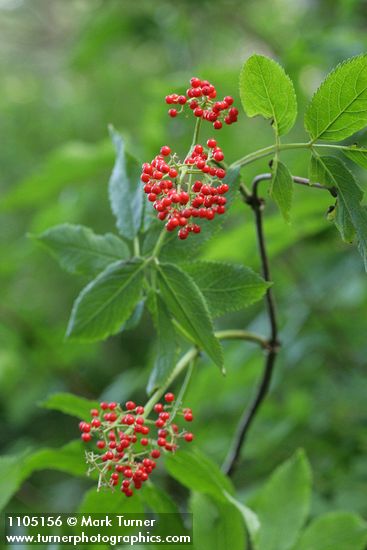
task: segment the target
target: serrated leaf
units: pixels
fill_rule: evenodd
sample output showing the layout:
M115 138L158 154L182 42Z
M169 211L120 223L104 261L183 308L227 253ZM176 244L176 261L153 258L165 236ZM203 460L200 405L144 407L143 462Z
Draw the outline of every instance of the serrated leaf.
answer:
M314 520L305 530L293 550L365 550L367 542L367 523L361 518L358 515L346 512L332 512L324 515Z
M176 232L167 234L159 255L159 258L165 261L173 261L178 262L187 261L188 258L198 255L204 244L211 238L216 235L227 219L229 214L227 209L227 213L217 216L211 221L200 219L201 233L194 236L184 241L178 239ZM229 190L226 195L227 201L227 207L230 208L238 192L238 184L239 168L234 169L229 169L226 176L223 181L229 185ZM163 228L162 222L156 222L152 226L147 234L143 244L143 252L146 256L152 251Z
M242 309L261 299L270 285L261 277L249 268L243 266L238 264L231 264L222 262L204 261L196 261L182 265L183 269L191 276L201 291L208 305L212 316L219 316L227 312Z
M149 297L149 309L151 313L157 334L156 356L151 374L149 378L147 389L148 393L152 392L163 384L168 378L175 366L175 361L177 352L176 333L173 323L166 306L159 294L155 293Z
M190 499L190 509L193 515L193 526L195 545L195 550L222 550L226 549L237 550L246 550L247 546L244 524L240 514L230 503L216 501L203 494L194 492Z
M116 219L116 225L121 235L129 240L133 240L141 228L144 208L144 196L143 187L140 179L141 171L140 163L136 159L126 152L124 141L121 135L111 127L110 132L116 151L116 159L114 167L109 183L109 196L112 211Z
M240 94L243 107L247 115L251 117L261 115L267 119L271 119L275 130L280 135L286 134L293 126L297 115L297 103L293 83L280 65L273 60L265 56L255 54L248 59L243 66L240 76Z
M274 161L274 168L270 193L272 197L277 204L285 220L289 223L290 221L290 213L292 205L293 195L293 181L292 176L287 167L283 163L278 160Z
M350 146L350 147L342 149L343 154L348 158L360 166L365 169L367 169L367 149L356 146Z
M224 491L232 495L234 491L232 484L228 477L221 471L218 465L197 449L195 448L190 451L180 451L167 457L165 462L168 473L183 485L193 491L197 491L211 496L217 500L223 502L229 501Z
M56 410L61 412L81 419L86 420L90 417L90 409L98 407L99 403L70 393L53 393L46 400L41 403L42 407L47 409Z
M344 203L342 207L345 211L344 216L348 215L347 221L348 225L343 228L343 233L351 234L350 223L353 225L357 236L359 250L363 258L366 271L367 269L367 211L365 207L360 204L363 197L363 193L356 181L354 176L343 163L339 158L326 156L317 158L317 162L321 165L320 175L324 174L325 180L319 183L330 183L338 189L338 204Z
M314 95L305 114L305 127L314 142L318 139L330 141L340 141L350 136L367 125L367 55L361 55L349 59L339 65L328 75Z
M311 493L311 470L305 454L300 450L289 460L276 469L266 483L254 497L249 500L249 506L257 515L260 522L260 527L254 539L256 550L287 550L291 548L296 540L309 512Z
M190 335L200 348L206 352L216 365L223 368L223 354L221 346L219 342L214 335L214 328L209 313L208 307L200 290L191 277L174 264L161 264L157 267L158 273L158 283L161 294L169 312L180 324L186 332Z
M146 262L140 259L133 259L128 261L116 262L107 268L83 289L74 303L67 330L67 336L80 341L89 342L101 340L120 331L123 324L130 316L141 296L143 281L143 272Z
M98 273L104 269L110 264L119 260L128 258L130 254L128 247L121 239L110 233L103 235L97 235L90 228L79 225L63 224L51 228L39 235L32 236L32 238L47 248L59 263L62 268L71 273L89 275L93 275Z

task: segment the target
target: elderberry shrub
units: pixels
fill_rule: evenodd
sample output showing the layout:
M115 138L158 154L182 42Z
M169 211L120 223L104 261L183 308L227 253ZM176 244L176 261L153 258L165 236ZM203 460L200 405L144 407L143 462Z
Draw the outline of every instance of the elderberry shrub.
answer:
M215 216L224 214L226 210L226 199L223 195L228 192L228 185L221 181L227 174L220 164L224 159L224 154L214 138L209 138L204 146L194 142L189 152L183 163L176 153L172 153L171 148L167 145L162 146L158 155L149 163L143 163L141 179L144 184L144 190L157 212L158 219L166 222L166 231L173 231L178 229L178 237L183 240L187 238L190 233L200 233L201 228L197 221L201 219L213 220ZM233 100L232 96L227 96L221 101L215 101L217 93L215 87L208 81L193 77L190 81L191 86L184 95L173 94L166 96L166 103L180 105L180 110L174 109L169 110L170 117L174 117L181 113L187 105L197 119L212 122L215 129L220 129L223 121L229 125L237 121L238 110L232 106Z
M86 460L89 465L88 474L97 469L99 473L98 490L103 486L113 488L119 485L122 492L128 497L133 496L133 487L138 491L155 468L157 459L161 456L161 452L175 452L178 447L178 440L183 439L187 442L191 442L194 438L193 434L172 421L177 416L181 416L187 422L193 422L192 410L188 408L176 407L174 393L166 393L164 397L165 404L157 403L153 409L157 416L155 420L147 418L144 407L128 401L123 408L115 402L110 403L102 402L99 409L91 409L91 418L89 422L83 421L79 423L82 441L88 443L95 439L96 450L86 451Z

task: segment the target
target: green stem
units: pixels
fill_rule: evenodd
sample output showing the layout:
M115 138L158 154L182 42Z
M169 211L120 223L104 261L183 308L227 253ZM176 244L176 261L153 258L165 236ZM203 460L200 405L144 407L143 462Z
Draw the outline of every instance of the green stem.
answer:
M262 348L267 349L268 347L268 343L266 339L255 333L243 330L224 330L215 332L215 336L220 340L245 340L259 344Z
M154 406L161 398L172 383L194 359L198 356L199 352L199 348L190 348L181 358L178 362L163 386L157 389L146 404L144 408L145 410L144 417L148 417Z
M360 151L365 153L367 149L354 146L333 144L324 144L309 142L304 143L298 143L278 144L272 145L249 154L236 161L230 165L231 169L245 166L260 159L274 154L274 153L286 150L299 149L327 148L331 148L339 150Z
M193 139L190 148L189 152L191 153L191 152L194 147L198 142L199 135L202 121L202 119L198 117L196 121L195 127L194 130Z
M139 238L136 236L133 241L133 244L134 256L140 256L140 247Z
M361 152L366 152L366 148L354 146L346 145L328 144L324 144L316 143L312 145L312 147L321 148L332 148L340 150L345 150Z
M157 258L162 247L164 243L165 238L167 234L167 230L164 228L163 228L156 243L152 252L152 256L153 258Z
M175 404L171 413L170 422L171 424L175 417L179 408L181 407L191 379L191 377L193 373L195 361L194 358L189 365L184 381L180 389L179 395L178 396L175 402Z
M230 168L242 167L264 157L269 156L273 154L277 151L289 150L294 149L308 149L312 147L312 143L308 142L306 143L299 143L279 144L275 144L251 153L231 164Z
M177 363L167 380L162 386L155 391L144 407L145 408L144 417L148 417L154 406L161 398L169 387L180 374L197 358L200 353L199 347L192 347L185 353ZM245 340L259 344L262 348L267 349L268 347L268 342L263 338L257 334L242 330L225 330L223 331L214 332L216 337L221 340Z

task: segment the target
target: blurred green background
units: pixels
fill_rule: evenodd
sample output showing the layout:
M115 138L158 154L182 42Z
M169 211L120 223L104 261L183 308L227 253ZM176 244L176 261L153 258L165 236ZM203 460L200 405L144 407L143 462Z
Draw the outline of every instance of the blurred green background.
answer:
M72 301L86 281L68 276L26 236L62 222L89 224L98 232L115 230L107 199L107 184L115 156L106 130L109 122L123 133L133 154L149 161L166 142L183 154L191 141L192 126L189 120L168 118L164 95L182 89L193 74L214 81L221 95L233 94L238 105L238 74L243 61L254 51L276 57L295 81L301 113L325 73L342 60L366 50L367 2L359 0L154 1L94 0L0 0L0 31L1 209L0 395L0 432L2 452L12 454L45 446L60 446L79 436L76 420L38 406L52 392L65 391L92 398L145 400L145 387L151 366L154 331L147 316L138 328L95 345L76 345L63 340ZM245 455L234 482L244 495L254 490L278 463L290 456L297 447L304 447L313 466L315 493L312 513L341 508L367 514L367 448L366 371L367 287L361 259L355 248L342 245L334 227L325 219L331 197L316 190L297 188L292 226L288 227L269 204L266 225L283 343L272 391L252 430ZM228 375L224 381L212 364L200 360L187 397L196 413L197 445L219 462L223 459L241 409L251 395L262 365L262 356L250 344L225 344ZM70 510L77 507L83 493L94 482L48 471L32 475L10 504L11 510ZM206 245L206 258L239 261L259 270L250 210L239 203L233 209L226 230ZM229 162L272 141L272 131L261 119L248 120L243 113L238 123L221 131L221 145ZM260 305L220 320L218 327L250 328L265 333L268 326ZM294 174L307 176L307 153L284 154ZM268 168L265 160L244 171L245 181ZM289 139L305 141L301 118ZM162 471L155 478L169 489L172 483ZM358 141L367 144L367 135L359 134Z

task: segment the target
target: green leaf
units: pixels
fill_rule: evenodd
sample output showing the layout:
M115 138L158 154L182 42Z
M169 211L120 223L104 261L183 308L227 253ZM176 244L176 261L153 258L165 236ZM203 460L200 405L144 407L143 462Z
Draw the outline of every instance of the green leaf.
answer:
M235 498L231 495L229 493L225 492L227 498L238 510L241 514L244 520L248 532L252 542L256 546L256 542L260 528L260 522L258 516L249 508Z
M33 174L22 181L8 192L2 199L0 206L1 211L7 211L20 208L26 208L34 206L40 210L40 206L58 194L66 186L74 186L84 181L89 181L103 173L110 167L113 160L113 151L110 142L105 141L94 144L79 142L70 142L51 152L46 158L45 162Z
M169 311L180 324L183 328L194 340L200 348L207 352L210 358L221 368L223 367L223 353L219 342L214 335L214 328L209 313L208 307L200 290L190 276L173 264L159 264L158 268L158 282L162 297Z
M346 512L336 512L326 514L314 520L305 530L293 550L365 550L367 542L367 523L358 516L354 514Z
M122 325L121 330L122 331L132 330L136 328L139 324L141 320L143 313L144 313L145 301L143 298L140 302L138 302L136 306L131 315L126 322Z
M204 261L196 261L182 265L182 268L190 275L200 289L208 305L210 311L213 316L219 316L227 312L241 309L248 306L262 298L270 284L265 282L261 277L249 268L238 264L237 265L222 262Z
M367 169L367 149L352 145L350 147L342 149L342 151L344 155L355 163L362 167L362 168Z
M330 181L330 176L323 164L319 162L319 155L312 154L310 159L309 170L309 176L310 184L318 183L324 185L332 185L332 181Z
M152 371L149 380L147 388L148 393L152 392L163 384L168 378L175 366L175 362L177 351L176 336L176 332L164 302L158 294L155 293L150 296L149 302L149 306L157 334L156 357Z
M146 262L139 259L134 259L127 261L117 262L111 265L83 289L74 303L67 330L67 336L80 341L88 342L101 340L120 331L123 324L130 316L141 296L143 280L143 272Z
M72 441L60 448L44 448L32 453L26 453L22 455L8 456L0 457L0 466L2 474L0 480L0 511L18 490L24 481L31 476L33 472L43 470L55 470L77 476L85 476L85 465L82 458L83 454L83 446L80 440Z
M246 550L247 546L245 532L244 522L239 512L229 503L215 501L207 496L196 492L191 495L190 504L190 509L193 515L193 526L195 545L195 550L223 550L227 549L234 550Z
M194 448L190 452L181 450L174 454L167 457L165 463L167 469L171 476L193 491L197 491L211 496L217 500L223 502L228 501L225 491L230 494L235 493L232 484L228 477L223 474L217 464L202 453L198 449Z
M0 469L1 473L0 482L0 511L4 508L8 502L18 490L22 480L21 469L23 456L21 455L0 456Z
M293 83L280 65L270 58L256 54L250 57L245 63L240 74L240 94L243 107L247 115L251 117L261 115L267 119L271 119L275 130L280 135L286 134L293 127L297 114L297 103Z
M363 197L363 193L356 181L354 176L338 157L318 157L317 161L320 165L319 175L322 176L323 171L325 180L319 183L330 183L338 189L338 202L344 210L343 215L345 220L343 230L342 237L346 234L350 236L351 232L350 224L352 224L357 235L358 245L359 250L364 260L365 267L367 271L367 211L365 207L360 204Z
M367 55L361 55L349 59L339 65L328 75L314 95L305 114L305 127L314 142L318 139L330 141L340 141L350 136L367 125Z
M160 514L179 514L179 510L177 505L171 497L164 491L151 483L144 485L144 489L140 493L141 498L144 504L146 504L150 508L153 513ZM179 521L180 525L182 523Z
M95 486L85 493L84 497L79 507L78 512L82 514L88 513L99 514L142 514L144 511L141 501L136 494L133 498L127 499L125 495L118 491L113 492L109 491L97 491ZM124 535L126 530L129 531L136 529L135 527L124 527Z
M257 515L260 522L260 526L255 541L256 550L287 550L292 547L308 515L311 495L311 472L309 464L303 452L299 451L289 460L276 469L269 480L249 502L249 506Z
M286 222L290 223L290 211L292 206L293 192L293 181L292 176L287 167L281 162L275 159L272 182L270 190L270 194L277 204Z
M344 242L348 243L352 243L355 237L356 233L351 219L345 204L342 200L337 200L335 207L334 222Z
M103 235L96 235L90 228L79 225L64 224L47 229L44 233L31 237L41 244L45 246L58 261L62 268L71 273L90 275L96 274L103 270L110 264L119 260L127 259L130 254L127 245L118 237L110 233Z
M112 211L116 219L116 225L122 236L132 241L141 228L144 208L144 195L142 183L140 179L141 171L140 163L136 159L126 152L123 137L110 126L110 132L117 154L114 168L109 183L109 196Z
M90 410L93 408L98 408L99 405L97 401L92 401L79 396L68 393L53 393L46 400L41 403L41 406L47 409L56 410L83 420L90 418Z

